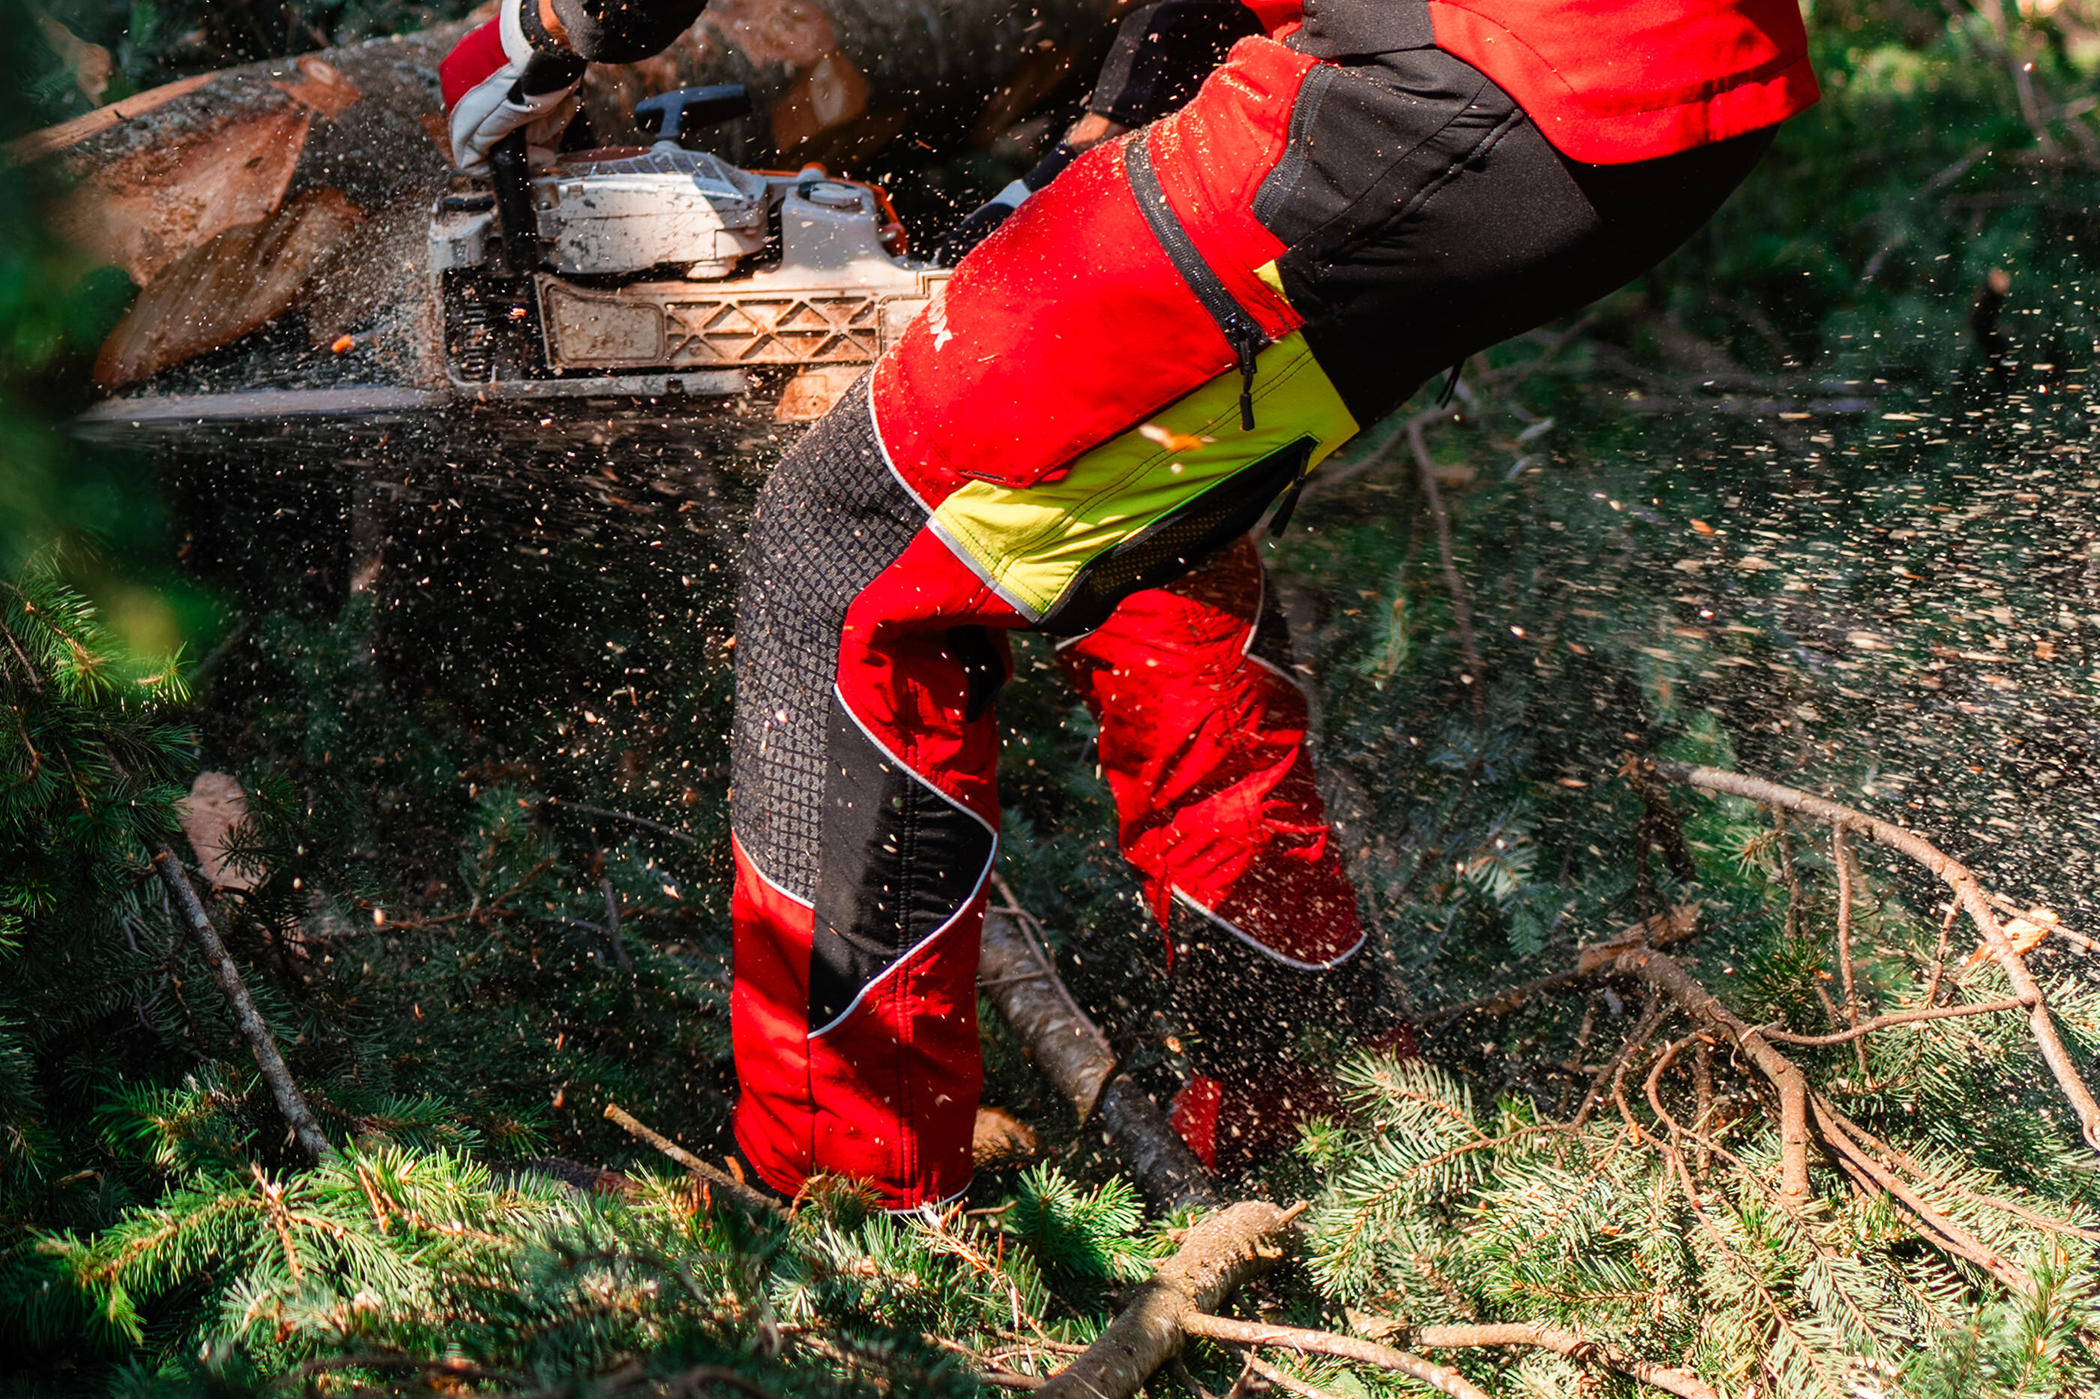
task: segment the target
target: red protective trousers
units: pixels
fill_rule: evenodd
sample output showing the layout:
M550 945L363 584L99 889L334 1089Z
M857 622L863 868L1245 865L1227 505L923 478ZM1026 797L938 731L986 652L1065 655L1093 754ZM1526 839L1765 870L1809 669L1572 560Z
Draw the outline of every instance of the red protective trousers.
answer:
M737 1143L763 1179L785 1192L819 1171L866 1178L893 1208L942 1201L967 1185L980 1071L974 981L985 894L997 842L995 694L1008 675L1007 631L1028 627L1065 638L1063 666L1095 714L1127 855L1172 934L1179 975L1209 987L1189 1003L1223 1079L1246 1080L1234 1047L1284 1048L1290 1007L1317 1021L1361 1001L1364 933L1305 754L1306 709L1264 627L1262 568L1247 534L1272 507L1283 517L1316 464L1441 366L1615 287L1690 234L1756 159L1763 142L1744 139L1599 174L1553 151L1510 97L1470 65L1430 48L1340 67L1265 38L1248 38L1180 112L1080 158L964 261L938 302L776 469L755 512L740 601L733 795ZM1181 1125L1201 1151L1224 1119L1216 1101ZM1271 1008L1260 1025L1232 1019L1254 1003Z

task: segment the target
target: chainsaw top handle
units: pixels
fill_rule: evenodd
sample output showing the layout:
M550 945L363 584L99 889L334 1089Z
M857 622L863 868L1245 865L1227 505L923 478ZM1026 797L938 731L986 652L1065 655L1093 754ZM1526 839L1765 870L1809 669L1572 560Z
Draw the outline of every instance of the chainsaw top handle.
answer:
M654 138L659 141L677 141L684 125L689 124L696 128L713 125L750 114L752 107L746 88L740 83L679 88L638 102L634 108L639 124L648 125L642 118L655 117L660 122Z

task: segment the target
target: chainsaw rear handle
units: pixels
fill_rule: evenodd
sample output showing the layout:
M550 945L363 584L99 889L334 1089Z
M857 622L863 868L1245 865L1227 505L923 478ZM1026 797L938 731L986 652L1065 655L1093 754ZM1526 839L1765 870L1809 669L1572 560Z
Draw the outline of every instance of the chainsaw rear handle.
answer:
M537 220L530 180L526 131L521 127L496 144L490 152L496 211L511 276L522 278L530 276L539 262Z

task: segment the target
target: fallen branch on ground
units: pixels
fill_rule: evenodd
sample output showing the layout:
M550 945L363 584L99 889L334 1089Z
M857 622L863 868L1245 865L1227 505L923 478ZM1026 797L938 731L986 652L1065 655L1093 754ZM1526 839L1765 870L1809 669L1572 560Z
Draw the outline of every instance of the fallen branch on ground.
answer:
M1141 1193L1156 1206L1167 1210L1185 1204L1217 1205L1225 1202L1211 1176L1172 1128L1157 1104L1127 1074L1118 1073L1116 1057L1105 1036L1076 1003L1027 925L1032 921L1002 879L997 883L1007 906L988 911L982 938L979 986L1016 1033L1029 1060L1064 1095L1081 1121L1096 1121L1121 1153Z
M1303 1203L1286 1210L1264 1202L1242 1202L1210 1215L1189 1229L1176 1253L1162 1264L1094 1344L1036 1391L1047 1399L1126 1399L1186 1343L1188 1321L1210 1311L1232 1290L1281 1260Z
M1426 1029L1477 1014L1502 1016L1540 997L1596 981L1609 968L1621 952L1633 947L1665 947L1689 939L1697 930L1699 905L1690 903L1632 925L1605 942L1579 947L1576 967L1455 1006L1417 1017L1417 1026Z
M1910 857L1948 885L1981 934L1984 943L2005 973L2018 1001L2027 1009L2031 1033L2061 1092L2077 1114L2086 1143L2100 1152L2100 1103L2085 1085L2057 1031L2044 994L2020 954L2010 942L1988 896L1970 870L1915 833L1843 805L1744 774L1661 760L1647 760L1647 766L1669 780L1803 814L1838 829L1853 830Z
M1779 1095L1781 1114L1781 1202L1797 1214L1812 1200L1808 1175L1808 1149L1819 1138L1843 1170L1856 1181L1887 1193L1918 1221L1926 1238L1943 1250L1984 1268L2016 1291L2031 1290L2031 1280L2025 1271L2004 1259L1877 1162L1861 1144L1835 1124L1836 1112L1819 1094L1812 1093L1802 1072L1766 1039L1762 1030L1745 1022L1696 981L1676 959L1655 949L1622 953L1616 968L1660 991L1697 1022L1720 1032L1771 1084Z
M1587 1340L1571 1332L1535 1322L1473 1325L1440 1325L1405 1329L1411 1343L1430 1349L1526 1346L1550 1350L1583 1364L1594 1363L1685 1399L1722 1399L1720 1391L1691 1374L1645 1361L1606 1341Z
M1186 1334L1228 1344L1290 1349L1299 1353L1322 1354L1370 1365L1415 1379L1456 1399L1488 1399L1487 1394L1451 1368L1376 1341L1295 1327L1270 1325L1198 1313L1181 1318Z
M642 1123L616 1104L608 1103L603 1114L606 1118L686 1168L689 1174L754 1211L784 1216L786 1212L772 1199L717 1167L713 1166Z
M249 1045L257 1066L300 1149L315 1163L329 1159L334 1153L282 1056L272 1030L256 1008L242 978L178 860L164 838L154 837L148 844L154 867L232 1011L235 1027Z

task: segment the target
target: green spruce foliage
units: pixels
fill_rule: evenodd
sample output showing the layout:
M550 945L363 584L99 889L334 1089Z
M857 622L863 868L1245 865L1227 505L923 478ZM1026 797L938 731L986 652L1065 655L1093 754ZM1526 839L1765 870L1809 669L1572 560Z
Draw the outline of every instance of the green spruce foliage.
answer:
M1421 1017L1426 1063L1352 1058L1343 1027L1308 1027L1306 1053L1338 1064L1344 1107L1234 1193L1311 1201L1301 1254L1228 1305L1253 1316L1420 1348L1495 1394L1636 1393L1627 1359L1691 1374L1731 1396L2071 1396L2096 1390L2093 1160L2018 1011L1897 1024L1850 1042L1778 1046L1908 1203L1816 1147L1793 1199L1776 1092L1729 1038L1632 975L1575 975L1587 948L1693 905L1697 931L1664 950L1742 1022L1801 1039L1844 1033L1852 1018L1993 1004L2012 988L1928 874L1853 841L1841 964L1838 859L1824 827L1676 788L1658 804L1622 778L1628 753L1758 771L1932 834L2010 904L2090 932L2091 437L2094 16L2082 8L1890 4L1819 6L1812 18L1825 95L1706 235L1628 293L1469 365L1448 418L1425 397L1321 473L1272 564L1320 719L1321 763L1389 974ZM0 267L6 335L0 658L0 1361L30 1393L959 1394L1052 1371L1099 1334L1188 1223L1146 1213L1095 1130L1071 1121L987 1009L991 1093L1041 1129L1043 1162L990 1172L950 1211L883 1217L846 1182L818 1181L786 1217L733 1204L604 1123L609 1102L706 1151L727 1112L728 862L722 815L734 550L741 508L785 437L763 418L700 426L484 417L279 438L191 435L155 457L163 503L128 504L147 469L49 431L113 307L18 200ZM1089 732L1039 640L1022 638L1008 694L1006 879L1059 937L1059 968L1140 1081L1164 1099L1185 1067L1156 933L1119 858ZM203 770L237 777L249 807L209 910L334 1148L303 1161L148 860ZM195 67L423 21L410 6L52 6L49 14L115 56L108 98ZM2086 1081L2100 1034L2089 952L2042 921L2031 964ZM133 660L126 600L160 568L183 581L196 666ZM41 120L85 109L79 59L28 45L17 57ZM1267 1360L1336 1395L1426 1392L1363 1365L1269 1349ZM1595 1349L1434 1344L1435 1327L1558 1326ZM1194 1382L1222 1394L1243 1374L1239 1353L1199 1343L1185 1357ZM55 533L106 546L23 561ZM1444 1013L1559 975L1486 1013Z

